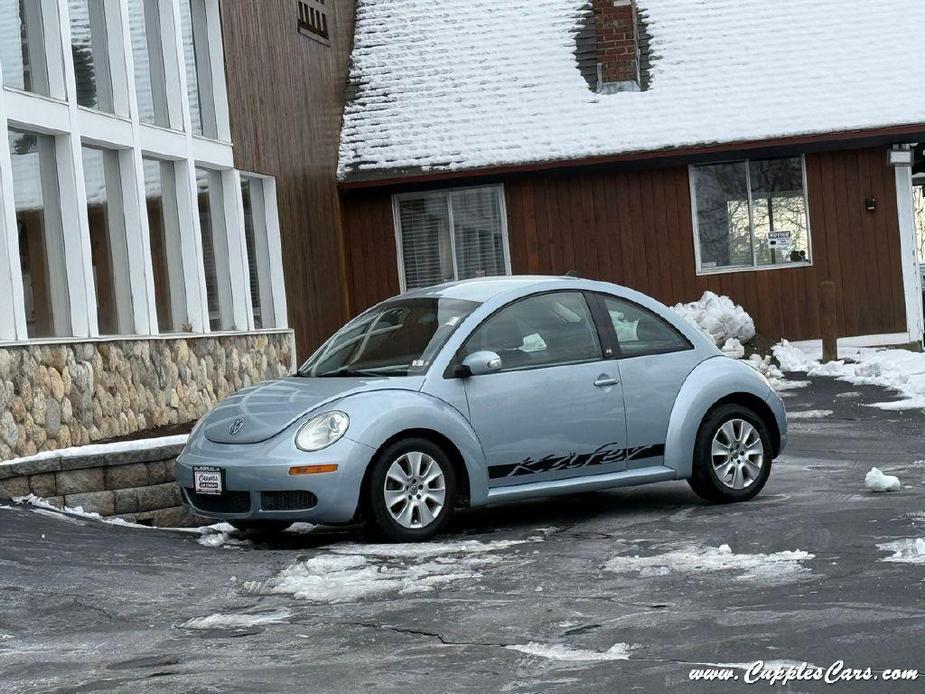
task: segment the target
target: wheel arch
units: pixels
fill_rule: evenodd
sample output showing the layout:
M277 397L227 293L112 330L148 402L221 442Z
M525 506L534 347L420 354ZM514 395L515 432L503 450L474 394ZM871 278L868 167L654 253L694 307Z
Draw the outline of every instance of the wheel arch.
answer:
M766 425L771 436L775 455L781 450L783 435L778 418L767 401L774 392L764 379L749 366L724 356L717 356L701 363L691 372L680 389L670 416L666 436L664 465L675 470L677 479L686 479L691 476L694 450L697 435L704 419L715 407L727 403L736 403L753 409Z
M398 441L409 438L421 438L429 441L440 447L450 459L456 480L457 490L456 507L466 507L470 506L471 490L471 483L468 470L461 452L454 442L443 434L433 429L419 428L410 428L397 432L384 441L371 455L365 469L361 488L359 505L357 510L358 516L367 507L371 476L374 462L379 455L390 446Z

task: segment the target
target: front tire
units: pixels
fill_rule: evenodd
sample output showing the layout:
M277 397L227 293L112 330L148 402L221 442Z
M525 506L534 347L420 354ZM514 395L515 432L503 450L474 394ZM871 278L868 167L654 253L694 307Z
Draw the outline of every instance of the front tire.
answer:
M747 407L729 403L711 410L704 419L698 432L694 450L692 476L688 483L698 496L713 503L727 503L749 500L759 494L769 478L772 455L772 447L767 427L759 415Z
M456 492L456 481L453 465L444 450L430 440L419 438L408 438L393 443L378 454L373 462L367 490L370 529L377 538L393 542L420 542L432 538L445 526L452 513Z

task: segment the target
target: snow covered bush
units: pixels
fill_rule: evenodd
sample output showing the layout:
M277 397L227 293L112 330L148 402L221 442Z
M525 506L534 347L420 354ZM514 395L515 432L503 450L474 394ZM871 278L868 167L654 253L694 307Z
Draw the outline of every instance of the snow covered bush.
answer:
M673 309L712 339L718 347L725 345L729 340L734 339L743 345L755 337L755 328L753 320L743 308L733 302L730 298L707 291L700 300L685 304L677 304Z

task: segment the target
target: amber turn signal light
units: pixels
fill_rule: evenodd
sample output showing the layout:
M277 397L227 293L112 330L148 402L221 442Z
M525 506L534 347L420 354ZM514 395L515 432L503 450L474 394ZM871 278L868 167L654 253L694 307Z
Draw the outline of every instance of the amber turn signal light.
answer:
M300 466L289 468L289 475L299 475L335 472L338 468L338 464L324 464L320 465Z

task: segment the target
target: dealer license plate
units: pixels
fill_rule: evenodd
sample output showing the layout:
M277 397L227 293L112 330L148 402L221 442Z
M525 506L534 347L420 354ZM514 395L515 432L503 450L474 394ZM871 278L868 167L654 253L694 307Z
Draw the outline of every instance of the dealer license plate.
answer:
M199 494L216 495L221 495L223 491L222 469L217 467L205 466L193 467L194 479L194 491Z

